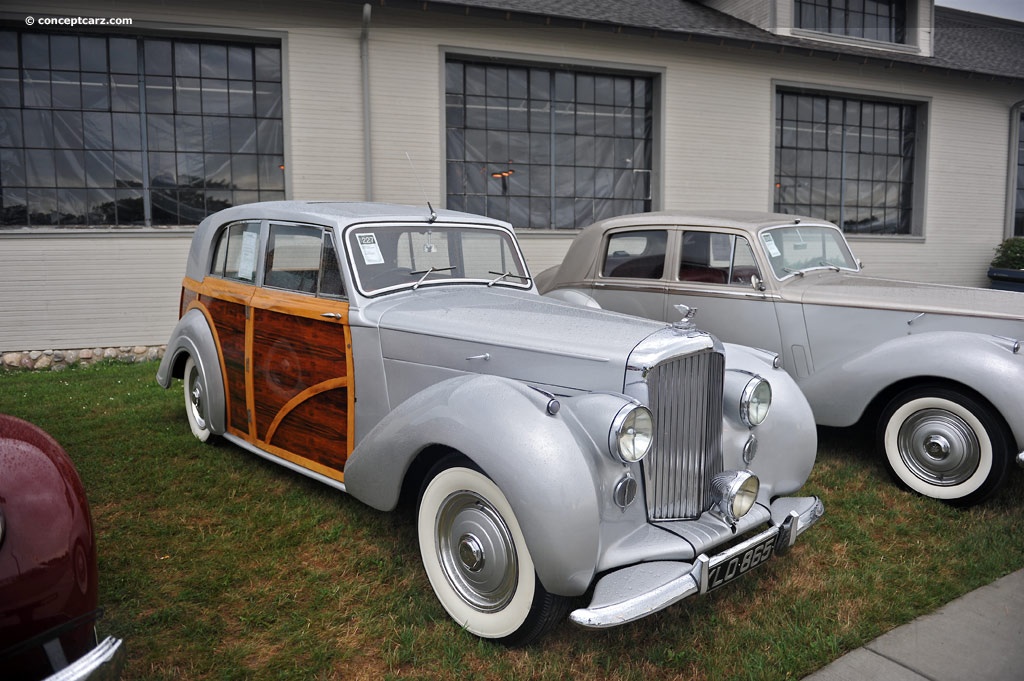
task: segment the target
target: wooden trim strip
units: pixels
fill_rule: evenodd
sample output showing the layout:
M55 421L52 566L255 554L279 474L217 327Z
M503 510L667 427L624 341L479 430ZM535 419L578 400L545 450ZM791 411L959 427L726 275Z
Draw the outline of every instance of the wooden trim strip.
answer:
M292 398L280 409L267 430L266 439L268 443L272 442L276 430L284 418L297 407L311 397L330 390L340 388L349 388L348 376L339 376L309 387L299 393Z

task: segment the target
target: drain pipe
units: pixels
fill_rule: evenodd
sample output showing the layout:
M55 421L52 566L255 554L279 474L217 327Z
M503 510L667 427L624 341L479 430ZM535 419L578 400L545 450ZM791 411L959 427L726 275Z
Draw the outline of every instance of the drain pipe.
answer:
M360 37L361 75L363 118L365 194L365 201L373 201L373 166L371 138L369 63L369 51L368 47L369 27L371 16L371 5L367 3L363 5L362 20L362 29Z

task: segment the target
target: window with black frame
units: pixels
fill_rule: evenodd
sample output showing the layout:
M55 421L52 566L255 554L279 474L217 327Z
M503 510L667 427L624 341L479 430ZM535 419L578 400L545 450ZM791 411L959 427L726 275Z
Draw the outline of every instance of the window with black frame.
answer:
M906 42L907 24L907 0L794 0L794 27L846 36L901 44Z
M653 77L647 76L463 60L450 57L446 64L446 127L447 207L510 221L516 227L543 228L577 228L606 217L650 210L653 122Z
M1019 120L1016 154L1017 161L1016 166L1015 207L1013 218L1013 234L1016 236L1024 236L1024 112L1021 112Z
M779 90L776 95L775 209L780 212L823 218L836 223L846 232L894 235L914 234L914 192L919 104L857 98L840 95Z
M0 226L119 226L196 224L212 212L233 205L284 197L281 52L280 45L146 36L56 33L0 28Z

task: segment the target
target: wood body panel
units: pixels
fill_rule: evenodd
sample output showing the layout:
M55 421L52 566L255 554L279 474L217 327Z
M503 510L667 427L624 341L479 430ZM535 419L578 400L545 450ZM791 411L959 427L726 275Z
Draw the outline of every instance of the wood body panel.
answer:
M332 468L342 469L348 453L349 354L347 334L347 304L293 294L260 292L253 300L252 374L255 432L258 441L295 453ZM343 319L325 318L321 314L340 314Z
M182 306L200 308L210 321L219 353L227 401L228 430L269 453L337 480L343 480L343 468L353 443L349 440L354 427L351 342L347 302L276 290L264 290L248 284L209 277L202 283L187 279L183 282Z

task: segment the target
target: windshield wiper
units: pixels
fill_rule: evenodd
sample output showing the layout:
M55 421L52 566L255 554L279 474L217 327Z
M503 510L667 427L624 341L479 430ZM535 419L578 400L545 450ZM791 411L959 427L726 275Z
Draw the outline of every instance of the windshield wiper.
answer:
M827 267L832 270L836 272L840 272L842 268L826 260L819 261L819 265Z
M518 275L509 271L503 272L488 271L489 274L496 275L498 276L487 284L490 287L506 278L511 277L519 279L525 282L529 282L531 278L527 276Z
M456 267L452 266L436 268L432 266L427 269L419 271L414 271L409 273L411 276L422 275L418 281L413 285L412 289L415 290L423 283L430 274L442 271L452 271L456 269Z
M801 277L805 276L805 271L801 269L794 269L787 267L783 267L783 270L788 273L797 275Z

